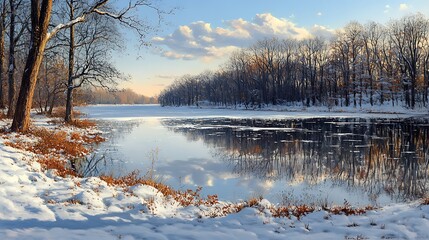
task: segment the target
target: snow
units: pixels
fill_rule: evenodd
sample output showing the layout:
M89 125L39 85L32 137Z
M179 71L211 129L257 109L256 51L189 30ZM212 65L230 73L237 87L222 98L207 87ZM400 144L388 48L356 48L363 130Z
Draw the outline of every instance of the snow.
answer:
M429 239L429 206L416 202L395 204L369 211L362 215L347 216L331 214L321 209L300 218L274 218L267 209L275 204L264 199L256 207L246 208L239 212L222 217L210 218L210 214L218 209L214 207L193 206L183 207L173 200L164 196L155 188L143 185L132 186L128 191L122 188L110 186L97 177L83 178L61 178L51 171L42 171L33 154L4 145L6 135L0 135L0 239L217 239L384 239ZM197 115L203 117L207 114L223 116L232 110L214 110L202 109L202 113L196 113L201 109L183 108L181 116ZM269 111L265 112L243 111L239 113L231 113L237 115L243 114L249 116L283 116L290 113ZM130 112L118 113L113 106L93 106L86 109L97 108L113 112L109 115L116 118L123 115L127 118L138 117ZM167 109L170 113L162 113L154 106L151 110L145 109L140 111L155 111L149 116L174 116L173 109ZM45 127L51 127L44 118L38 118L33 123ZM362 113L335 113L340 116L361 116ZM295 112L293 117L310 116L309 113ZM3 121L0 126L7 126L11 122ZM419 113L403 114L409 116Z
M219 118L227 117L230 118L247 118L270 119L317 118L321 117L330 118L389 118L394 119L398 118L419 117L424 116L428 117L429 113L427 108L417 108L413 110L396 106L367 106L355 108L353 107L335 107L331 109L324 107L281 106L267 106L261 109L228 108L196 107L161 107L156 104L148 104L146 105L94 105L78 108L82 111L86 113L88 118L110 120L132 120L144 118Z

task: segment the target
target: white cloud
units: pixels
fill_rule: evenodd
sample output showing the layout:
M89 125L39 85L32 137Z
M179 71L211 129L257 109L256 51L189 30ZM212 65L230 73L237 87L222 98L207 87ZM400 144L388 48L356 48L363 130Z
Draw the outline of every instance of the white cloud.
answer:
M303 28L298 26L293 22L284 18L278 18L269 13L258 14L250 21L241 18L225 21L223 26L213 28L210 23L200 21L191 23L191 24L178 27L172 34L161 37L156 37L152 39L154 43L160 46L160 54L165 57L173 59L202 59L205 61L210 61L210 59L221 58L228 55L233 51L239 48L246 47L261 39L273 37L295 39L299 40L313 37L314 36L321 36L328 37L333 35L334 31L322 26L316 25L309 29Z
M319 16L322 16L322 12L319 12L315 15Z
M324 26L319 25L315 24L310 30L311 34L314 36L322 37L326 39L330 39L333 37L334 37L336 31L334 29L330 29Z
M401 3L403 4L400 4L399 9L402 11L408 10L409 6L405 3Z
M390 10L390 5L385 5L384 12L384 13L388 13Z
M182 54L171 51L163 51L162 54L162 56L172 59L180 59L189 60L194 59L194 56L190 54Z

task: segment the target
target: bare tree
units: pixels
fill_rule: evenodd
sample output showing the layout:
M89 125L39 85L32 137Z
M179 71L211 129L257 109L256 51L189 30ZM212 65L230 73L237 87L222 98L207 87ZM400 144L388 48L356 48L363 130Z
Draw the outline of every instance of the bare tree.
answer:
M22 80L20 91L17 103L16 112L15 112L11 129L13 131L25 131L28 129L30 121L30 112L36 83L46 44L49 38L48 32L48 28L51 15L52 5L52 0L44 0L41 2L38 0L31 0L31 45L29 53L27 57L26 65Z
M68 30L68 36L65 37L68 47L68 74L67 83L65 121L69 122L73 120L73 91L85 84L89 84L95 86L109 88L114 87L120 79L126 79L113 65L109 60L109 53L114 49L118 42L120 37L116 25L117 21L98 15L92 15L87 18L86 24L72 25ZM70 22L85 6L74 0L67 0L67 10Z
M426 20L422 14L418 14L405 17L399 20L390 23L390 33L391 39L395 46L396 55L401 67L403 79L402 78L406 99L407 105L412 108L415 108L416 98L417 80L420 73L420 63L424 56L424 44L427 43L427 39L429 31L429 23L427 19ZM411 98L408 96L411 95Z
M53 114L52 113L54 107L64 103L62 95L66 90L66 85L64 82L64 78L67 74L67 68L66 64L64 60L58 57L56 57L54 52L49 52L49 55L45 56L41 70L39 75L39 79L36 85L35 102L38 106L40 112L49 114Z
M15 80L16 66L16 49L18 42L26 30L28 21L26 15L24 11L24 4L22 0L9 0L9 6L10 10L9 19L9 60L7 72L8 72L8 109L7 116L12 117L14 110L16 86ZM17 27L21 27L17 30Z
M129 1L129 3L125 8L117 10L109 8L106 5L110 0L98 0L91 3L86 10L66 23L55 26L52 30L48 32L49 25L52 11L53 0L31 0L31 45L27 59L25 70L23 76L15 114L13 119L11 131L25 131L28 129L30 120L30 112L39 70L47 42L61 30L68 28L76 24L85 22L91 14L95 14L102 15L119 21L121 25L132 28L139 36L141 41L144 43L144 38L147 32L151 29L135 16L129 13L140 7L148 7L156 11L159 17L165 13L151 3L150 1L144 0Z
M5 41L6 27L6 23L7 9L6 0L3 0L0 4L0 11L1 9L0 16L0 107L1 109L5 108L5 103L3 87L5 80L4 75L5 55Z
M365 60L366 76L369 81L369 92L370 104L374 106L374 94L377 89L376 83L379 82L384 75L382 59L381 54L383 47L383 38L385 34L385 30L381 25L374 22L369 22L371 23L366 24L362 36L364 45L365 53ZM380 92L381 95L384 94Z

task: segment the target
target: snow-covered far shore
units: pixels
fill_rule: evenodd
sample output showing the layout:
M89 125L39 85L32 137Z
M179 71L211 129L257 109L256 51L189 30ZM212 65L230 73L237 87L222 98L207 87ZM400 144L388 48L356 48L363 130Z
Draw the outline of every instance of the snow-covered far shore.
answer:
M222 217L211 218L221 207L223 203L217 206L182 206L172 199L164 196L155 188L144 185L136 185L127 190L119 187L111 186L97 177L85 178L74 177L63 178L56 175L54 171L43 171L34 154L5 145L6 141L13 141L14 137L3 132L0 136L0 239L429 239L429 206L416 202L390 205L358 215L347 216L343 214L336 215L321 209L299 218L293 216L289 217L276 218L268 209L277 204L263 200L253 207L245 208L239 212ZM39 117L34 120L34 124L41 127L53 128L56 127L48 123L49 119ZM0 121L0 127L8 126L10 121ZM75 131L69 127L66 131ZM274 113L266 113L268 117Z
M299 105L270 105L259 108L249 108L233 106L228 107L207 105L173 107L169 106L163 107L157 104L116 105L107 104L91 105L78 108L86 113L88 118L95 119L107 119L124 120L139 119L143 117L148 118L152 117L157 118L205 118L212 117L247 118L259 118L263 119L272 118L282 119L289 118L315 118L319 117L324 118L397 118L420 117L429 117L429 109L425 107L419 107L414 109L410 109L400 106L393 106L388 104L378 106L364 105L361 107L341 107L341 106L329 108L325 106L319 106L307 107Z

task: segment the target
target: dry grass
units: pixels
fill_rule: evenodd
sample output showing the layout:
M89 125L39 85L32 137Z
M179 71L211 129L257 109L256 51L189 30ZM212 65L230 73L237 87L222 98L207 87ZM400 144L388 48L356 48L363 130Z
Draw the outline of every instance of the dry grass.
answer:
M138 171L134 171L125 176L120 177L116 177L105 175L103 175L99 177L109 185L122 187L127 189L130 187L138 184L142 184L151 186L157 189L166 196L174 195L176 191L164 184L151 180L140 177Z
M2 110L0 110L0 120L7 119L7 115L6 112L5 112Z
M429 205L429 197L425 197L427 198L424 198L421 200L421 204L424 205Z
M68 123L65 124L68 125L83 129L86 129L91 128L96 126L96 123L93 121L86 119L76 119Z
M67 158L77 158L82 157L89 153L90 149L86 146L95 143L97 144L106 140L98 134L82 134L75 132L69 134L64 131L56 131L43 128L31 128L26 134L27 137L34 139L35 138L39 140L35 143L25 142L19 139L13 142L5 142L6 145L38 154L43 155L61 155Z
M303 216L308 215L306 214L311 213L315 211L315 209L314 207L303 204L303 205L296 206L292 208L291 214L299 219Z
M262 213L267 211L271 213L272 217L279 218L290 218L293 216L299 220L304 216L317 210L315 206L304 205L288 206L271 206L267 207L260 204L261 198L254 198L247 201L238 203L233 203L221 205L213 205L214 211L210 211L206 213L206 216L211 217L220 217L239 212L243 209L249 207L256 208ZM341 215L339 214L352 215L360 215L365 213L370 210L374 210L375 208L370 206L362 208L352 208L346 201L344 206L335 207L329 208L321 208L324 210L332 214Z
M52 131L42 128L37 128L30 131L29 134L39 138L39 141L28 149L25 149L35 153L45 155L55 153L64 155L67 157L71 157L73 158L78 157L82 157L90 152L84 145L81 141L74 141L68 138L68 134L64 131Z
M250 207L256 206L262 199L262 197L258 197L260 198L253 198L249 199L246 203L247 203L246 205Z
M205 198L201 197L200 193L203 188L199 187L195 190L178 191L173 189L167 185L161 183L149 178L140 177L138 171L134 171L125 176L116 178L112 176L101 176L99 177L109 185L124 187L127 191L129 187L139 184L151 186L155 188L162 193L165 197L171 197L177 201L180 205L185 206L193 205L196 206L202 205L207 206L212 206L218 203L218 199L217 195L209 195Z
M70 200L66 200L65 203L76 205L83 205L83 202L77 199L68 199Z
M55 107L50 115L50 117L57 118L63 118L65 117L65 113L66 111L65 107ZM75 110L73 110L73 116L76 117L80 117L84 114L82 112Z
M98 134L93 134L83 135L79 133L75 132L72 132L70 136L71 140L78 141L82 141L87 144L100 144L100 143L105 141L106 139L100 136L102 135Z
M42 157L37 160L40 164L42 168L42 170L56 170L57 175L62 177L73 176L77 177L78 176L76 172L72 169L69 167L67 167L67 165L66 161L59 159L60 158L49 156L51 157Z
M329 208L323 210L325 210L331 213L336 215L343 214L348 215L346 216L353 215L360 215L365 213L368 211L373 210L376 208L372 206L368 206L361 208L353 208L348 201L345 201L343 205L344 206L336 206Z
M191 205L198 206L202 205L207 206L212 206L218 203L219 203L217 195L209 195L205 198L204 198L200 195L202 188L203 187L199 187L195 190L189 190L189 189L185 191L177 191L175 195L173 195L173 198L177 201L183 206L189 206Z
M48 121L48 123L52 124L61 125L72 126L83 129L87 129L92 128L96 126L96 123L93 121L86 119L78 119L72 120L72 121L67 123L62 119L55 118Z
M78 159L83 157L90 152L90 148L89 144L104 142L104 138L96 134L87 135L76 132L68 133L64 131L54 130L49 130L45 128L32 128L25 134L17 134L12 142L11 140L4 142L5 145L31 152L38 154L37 161L40 163L43 170L55 169L58 175L62 177L71 176L79 176L76 172L70 165L74 159ZM28 139L36 139L36 141L28 141Z

